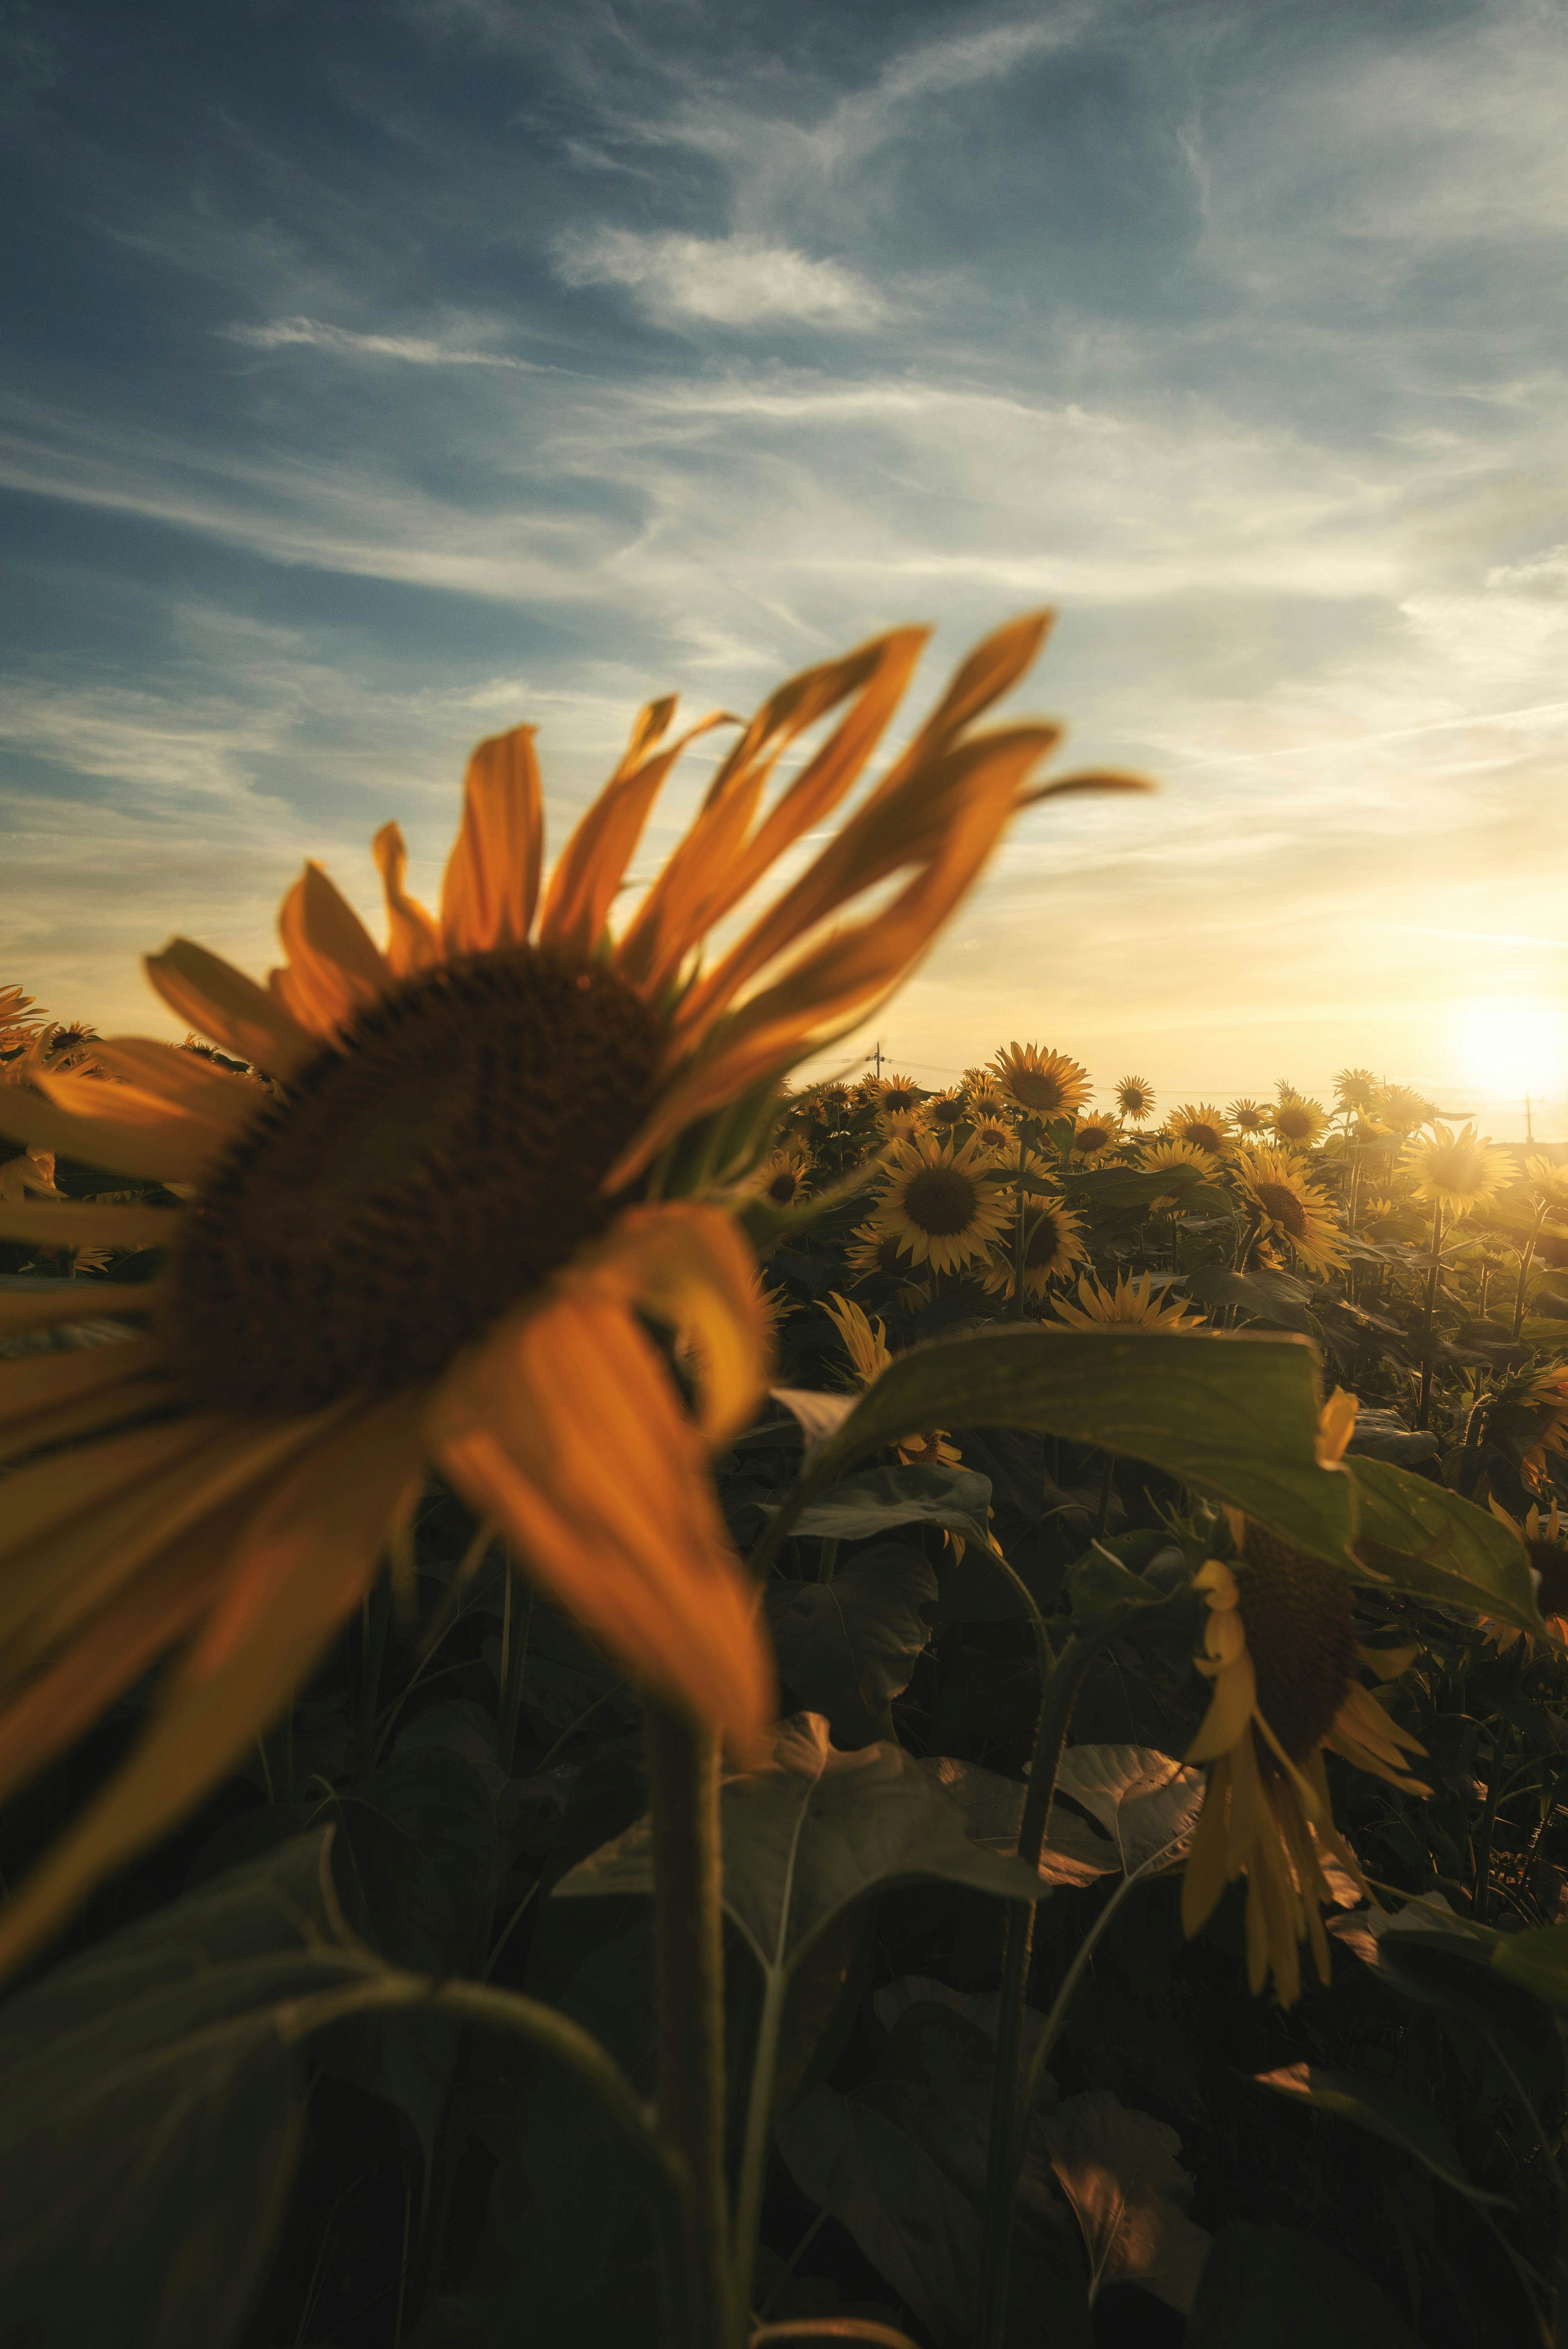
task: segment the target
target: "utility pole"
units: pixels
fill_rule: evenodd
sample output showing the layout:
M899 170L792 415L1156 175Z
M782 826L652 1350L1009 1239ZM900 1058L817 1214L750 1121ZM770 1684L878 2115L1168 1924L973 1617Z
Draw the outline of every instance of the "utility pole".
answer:
M1525 1102L1527 1127L1527 1143L1532 1143L1533 1140L1532 1114L1532 1098L1528 1093L1525 1097Z
M876 1076L880 1081L882 1072L882 1049L879 1039L874 1048L876 1066Z

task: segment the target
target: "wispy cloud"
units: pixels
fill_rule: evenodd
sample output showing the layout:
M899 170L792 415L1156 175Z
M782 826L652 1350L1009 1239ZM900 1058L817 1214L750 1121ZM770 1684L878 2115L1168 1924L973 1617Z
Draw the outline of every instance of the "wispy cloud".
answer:
M543 371L539 365L508 354L455 347L438 338L356 332L301 316L254 324L228 324L218 330L224 339L263 351L304 347L351 358L386 359L422 367L474 367L531 374Z
M655 318L744 328L786 320L864 329L880 324L889 314L889 305L863 278L831 259L819 259L749 233L709 240L676 233L651 233L604 226L568 228L555 243L555 268L570 286L613 285L625 288Z

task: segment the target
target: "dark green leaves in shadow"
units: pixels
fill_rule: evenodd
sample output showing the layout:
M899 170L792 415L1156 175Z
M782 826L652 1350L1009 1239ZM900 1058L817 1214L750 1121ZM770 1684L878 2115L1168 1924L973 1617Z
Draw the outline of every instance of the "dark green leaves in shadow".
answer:
M1344 1465L1355 1486L1358 1525L1356 1552L1369 1570L1365 1578L1450 1605L1483 1609L1539 1636L1544 1630L1536 1608L1525 1550L1509 1527L1460 1495L1387 1460L1348 1456Z
M915 1661L931 1635L924 1613L937 1599L936 1571L919 1551L903 1545L883 1544L858 1553L830 1581L775 1581L764 1591L764 1612L774 1643L781 1681L805 1708L826 1716L834 1743L855 1748L889 1733L888 1705L907 1688Z

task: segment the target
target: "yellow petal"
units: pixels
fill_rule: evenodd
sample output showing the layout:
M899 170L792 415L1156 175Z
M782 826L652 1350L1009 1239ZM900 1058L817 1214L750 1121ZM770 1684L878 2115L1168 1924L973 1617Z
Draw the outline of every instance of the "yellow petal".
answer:
M1217 1906L1228 1879L1226 1816L1229 1798L1229 1764L1222 1757L1213 1764L1183 1877L1181 1909L1183 1931L1189 1939L1202 1928Z
M391 968L357 916L319 865L307 862L301 877L284 897L278 915L278 929L288 962L271 975L271 988L297 1021L321 1038L331 1038L384 997L392 983Z
M1188 1765L1212 1760L1240 1745L1255 1710L1255 1680L1251 1657L1243 1653L1234 1663L1223 1667L1216 1679L1209 1708L1183 1760Z
M1210 1609L1217 1611L1234 1610L1239 1603L1239 1589L1233 1574L1228 1565L1215 1558L1207 1558L1193 1578L1193 1587L1208 1595Z
M716 726L738 722L724 712L712 712L653 757L635 764L629 757L580 821L552 874L541 922L541 940L585 959L599 947L612 906L662 782L688 743ZM675 706L673 698L643 709L632 740L634 751L663 732Z
M449 956L473 954L526 944L539 889L543 853L542 794L533 744L534 728L522 726L480 742L471 754L466 776L464 814L444 879L440 926Z
M371 845L383 882L388 926L387 960L394 976L403 980L438 965L445 957L440 931L431 914L406 892L407 849L398 824L389 822L378 830Z
M360 1599L373 1576L387 1530L418 1465L418 1395L404 1395L373 1407L316 1447L251 1521L224 1561L211 1612L160 1699L152 1722L129 1760L33 1872L0 1915L0 1974L14 1968L59 1926L93 1886L183 1817L276 1718Z
M0 1430L11 1433L56 1404L125 1382L163 1367L163 1350L156 1340L134 1337L105 1346L67 1350L35 1351L0 1363Z
M0 1340L74 1321L143 1315L155 1307L158 1291L153 1284L131 1283L110 1284L97 1282L56 1288L40 1283L41 1294L30 1296L23 1289L0 1292Z
M723 1211L694 1203L670 1202L627 1209L598 1247L580 1257L568 1280L610 1285L624 1299L675 1331L694 1351L704 1431L716 1447L751 1423L763 1390L767 1359L767 1321L756 1283L756 1261L739 1226Z
M138 1037L119 1037L93 1044L94 1059L108 1074L188 1113L204 1124L223 1128L236 1135L253 1121L267 1097L254 1081L221 1068L198 1052Z
M39 1093L15 1083L0 1087L0 1131L91 1165L161 1181L198 1182L210 1165L232 1146L232 1129L199 1118L166 1100L129 1085L69 1074L38 1072Z
M438 1464L475 1510L504 1526L535 1578L650 1690L718 1727L743 1761L762 1756L773 1699L771 1663L758 1623L757 1592L730 1550L708 1477L705 1447L655 1350L624 1306L577 1288L513 1318L449 1377L432 1406L429 1438Z
M317 1039L296 1020L278 999L220 958L188 939L174 938L161 954L146 957L144 967L154 988L186 1024L234 1056L286 1082L294 1078L320 1048Z

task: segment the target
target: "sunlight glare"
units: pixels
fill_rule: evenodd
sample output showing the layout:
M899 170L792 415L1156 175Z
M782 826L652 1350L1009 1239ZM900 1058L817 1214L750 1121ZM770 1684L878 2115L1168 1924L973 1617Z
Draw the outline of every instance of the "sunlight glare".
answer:
M1492 1096L1554 1093L1560 1091L1563 1073L1565 1037L1563 1014L1556 1009L1525 1000L1475 1003L1460 1015L1458 1040L1459 1063L1466 1081L1479 1092Z

